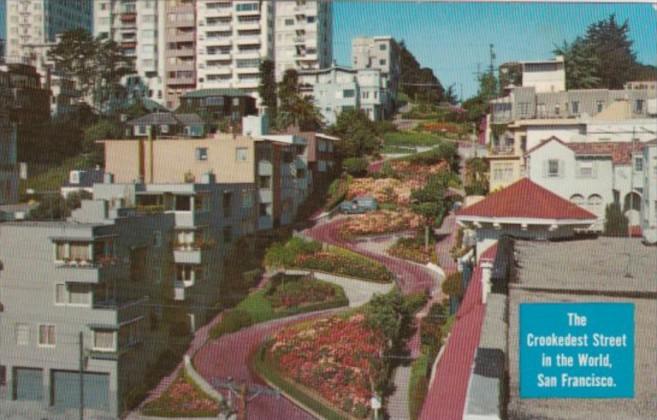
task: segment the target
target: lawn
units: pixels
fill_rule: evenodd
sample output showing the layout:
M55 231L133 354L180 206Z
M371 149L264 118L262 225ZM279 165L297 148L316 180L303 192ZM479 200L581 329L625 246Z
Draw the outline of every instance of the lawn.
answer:
M406 131L402 131L398 132L389 132L384 135L384 146L390 147L391 146L432 147L441 143L443 137L427 133L422 133Z
M141 413L147 416L170 417L216 417L220 411L219 403L213 399L204 392L182 371L175 380L163 394L159 398L148 403L142 408Z
M83 155L78 155L64 160L60 165L48 167L36 168L28 165L28 181L21 181L21 193L24 193L28 187L37 191L47 191L58 190L61 186L69 177L69 171L76 169L83 169L91 167L92 165L88 158Z

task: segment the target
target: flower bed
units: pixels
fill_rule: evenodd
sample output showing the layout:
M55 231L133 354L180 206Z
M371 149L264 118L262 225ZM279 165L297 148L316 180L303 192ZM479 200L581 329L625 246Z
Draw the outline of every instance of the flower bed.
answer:
M369 401L372 396L371 385L377 382L384 365L383 355L386 348L386 339L382 332L373 330L366 321L365 315L357 313L347 317L337 316L283 329L276 333L266 346L263 357L270 368L293 381L339 410L354 417L365 418L369 415Z
M382 234L407 230L415 230L422 226L422 218L418 215L411 212L408 210L402 209L397 211L383 210L378 211L356 216L349 219L342 225L341 230L342 237L349 238L355 236Z
M284 244L278 243L271 246L267 251L264 264L271 268L297 268L321 271L332 274L341 275L377 282L386 283L391 281L393 276L382 264L349 251L338 248L332 247L322 251L322 245L317 242L305 240L298 238L294 238Z
M400 238L392 247L387 250L387 253L393 256L423 264L430 262L437 263L437 257L435 253L435 240L430 238L428 249L425 248L423 235L420 234L413 238Z
M181 373L163 394L157 399L146 404L141 411L143 415L149 416L170 417L216 417L220 411L219 403L206 394L185 374Z
M274 310L285 310L296 307L326 302L334 299L338 295L338 291L334 285L322 281L303 278L301 279L293 279L283 282L271 288L266 297L269 299Z

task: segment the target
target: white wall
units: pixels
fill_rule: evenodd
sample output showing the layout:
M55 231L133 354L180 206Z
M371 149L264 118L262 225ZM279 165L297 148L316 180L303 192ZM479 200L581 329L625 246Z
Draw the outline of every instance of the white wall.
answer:
M644 237L650 242L657 242L657 145L652 145L644 149L644 184L642 204L642 228Z

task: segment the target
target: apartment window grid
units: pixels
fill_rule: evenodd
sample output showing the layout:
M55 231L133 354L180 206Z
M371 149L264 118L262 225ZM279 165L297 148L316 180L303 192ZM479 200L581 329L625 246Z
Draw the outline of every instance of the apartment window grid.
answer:
M51 324L40 324L39 327L39 338L38 342L40 347L55 347L56 342L55 335L55 326Z
M94 330L93 335L93 349L97 351L115 351L115 331L111 330Z

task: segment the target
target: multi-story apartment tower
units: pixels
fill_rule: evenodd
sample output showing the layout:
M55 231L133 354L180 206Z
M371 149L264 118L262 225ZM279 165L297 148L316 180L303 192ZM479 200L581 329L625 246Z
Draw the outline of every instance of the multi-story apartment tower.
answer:
M196 1L197 31L196 37L197 44L197 88L236 88L257 98L257 90L259 83L259 66L262 60L274 58L274 1L251 0L221 1L200 0Z
M7 37L6 62L29 64L41 69L45 62L47 50L56 42L57 35L69 30L81 28L91 32L93 23L93 0L6 0L6 27Z
M165 62L165 105L170 109L176 109L180 104L180 96L186 92L194 89L196 85L196 77L195 73L196 67L196 50L195 46L196 36L195 0L166 0L166 17L165 29L166 33Z
M394 100L395 99L399 86L401 72L400 61L400 47L394 38L387 36L379 36L375 37L357 37L352 40L352 65L354 69L378 69L386 80L386 87Z
M162 104L165 102L165 42L166 37L165 24L168 1L150 0L96 0L94 4L94 35L104 35L118 43L127 55L133 59L136 71L142 79L147 88L146 96Z
M280 82L286 70L290 69L301 70L312 70L325 68L330 66L332 61L332 3L327 0L292 0L275 2L275 47L276 80Z
M8 72L0 72L0 204L9 204L17 202L18 198L17 147L16 127L10 117L11 105L14 99L11 88L10 78Z

